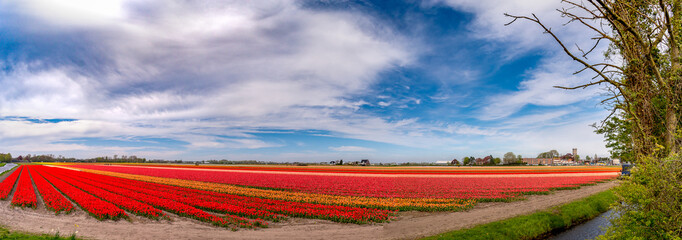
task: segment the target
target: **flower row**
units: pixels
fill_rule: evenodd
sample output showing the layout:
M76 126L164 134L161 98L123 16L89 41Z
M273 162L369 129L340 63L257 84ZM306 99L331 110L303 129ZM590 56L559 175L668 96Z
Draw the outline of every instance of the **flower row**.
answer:
M407 211L408 210L433 211L455 211L472 207L476 200L470 199L466 200L460 199L434 198L387 198L356 196L350 196L321 194L263 189L251 188L224 184L160 177L95 170L82 168L80 170L97 174L161 184L223 193L233 195L288 201L292 202L313 203L327 205L357 207ZM204 172L199 171L195 174L203 174Z
M130 190L179 202L210 211L234 214L242 216L262 218L272 220L279 220L285 215L290 216L325 219L342 222L377 222L389 220L391 211L374 209L340 206L334 206L267 199L240 196L159 184L111 177L94 174L77 173L77 176L87 179L79 181L98 181L113 187L126 188Z
M47 208L57 213L64 211L64 212L68 213L73 210L73 205L62 195L48 182L41 175L37 174L34 170L31 174L33 181L45 204Z
M17 185L17 188L14 194L11 204L16 206L36 208L37 204L37 199L33 185L31 179L28 168L21 166L17 171L21 172Z
M75 177L54 174L54 171L49 173L65 182L101 199L103 199L119 207L137 215L148 217L154 219L158 219L165 216L163 212L147 204L134 200L127 196L116 194L105 190L94 185L90 185L78 180Z
M75 187L60 179L59 179L43 170L44 167L40 166L32 166L32 170L37 172L68 198L98 220L110 219L114 220L128 217L124 211L111 203L103 200L85 192L79 188Z
M0 200L4 200L8 198L14 187L21 172L17 169L13 172L3 180L0 184Z
M576 166L568 167L564 166L554 167L542 167L540 168L532 166L522 167L459 167L431 167L427 168L421 167L359 167L337 166L319 166L315 167L309 166L304 167L292 166L233 166L225 165L221 166L213 165L178 165L168 164L160 166L157 164L131 164L122 163L119 165L131 166L154 167L188 169L230 170L268 171L273 172L334 173L387 174L441 174L446 175L469 174L541 174L564 173L608 172L616 172L620 171L620 167L584 166ZM93 165L85 164L86 168Z
M68 181L78 187L91 190L99 193L108 192L111 194L99 196L106 200L114 202L127 209L134 209L133 204L137 204L141 206L134 210L141 215L156 218L164 214L157 209L161 209L183 216L210 223L216 225L232 228L236 226L243 227L266 226L262 221L251 220L235 216L231 216L227 215L222 218L182 203L168 199L161 198L157 196L131 190L128 186L122 187L113 186L102 181L93 181L82 176L84 173L68 170L38 166L36 166L41 172L54 177L55 179ZM126 197L130 203L124 203Z
M305 193L332 195L389 198L423 198L474 199L514 198L525 192L545 192L555 189L576 187L617 177L617 173L589 173L585 174L559 173L550 175L544 174L536 174L531 177L510 176L509 174L488 174L483 177L462 175L454 176L426 177L403 177L334 175L276 172L268 172L220 171L191 168L165 168L141 166L127 166L77 165L78 168L100 170L114 172L165 178L254 187L269 189L279 189Z

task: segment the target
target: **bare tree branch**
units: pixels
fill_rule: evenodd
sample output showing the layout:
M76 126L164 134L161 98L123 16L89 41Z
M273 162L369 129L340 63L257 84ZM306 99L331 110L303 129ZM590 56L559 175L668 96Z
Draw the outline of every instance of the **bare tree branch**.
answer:
M601 80L596 82L592 82L585 84L581 85L572 87L556 86L552 86L555 88L563 89L568 90L572 90L582 88L586 88L590 86L597 85L602 83L606 83L609 81L605 80Z

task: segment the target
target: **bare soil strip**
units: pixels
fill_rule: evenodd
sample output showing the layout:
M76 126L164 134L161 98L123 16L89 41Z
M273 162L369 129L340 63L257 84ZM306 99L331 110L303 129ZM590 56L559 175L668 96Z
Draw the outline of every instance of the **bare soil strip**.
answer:
M226 172L247 173L270 174L299 175L337 176L368 177L384 177L393 178L397 177L410 178L420 178L424 177L433 178L469 178L473 177L480 178L500 178L523 177L552 177L603 176L615 176L621 173L616 171L608 172L594 172L572 173L556 173L526 174L464 174L460 173L456 174L402 174L398 173L394 174L353 173L318 172L301 172L279 171L238 170L230 169L181 168L148 166L110 165L106 167L120 167L124 168L128 167L141 168L162 169L166 169L184 171L203 171ZM73 167L67 166L57 166L69 169L78 169L77 165Z
M271 227L266 229L233 231L185 218L172 217L174 221L157 221L131 216L131 221L99 221L81 212L56 216L38 208L37 210L12 207L9 201L0 201L0 224L15 230L53 234L58 231L62 236L76 232L79 237L98 239L413 239L500 220L514 216L526 214L571 202L611 188L617 185L617 180L590 186L584 186L579 189L557 191L549 195L530 195L526 200L508 203L501 202L481 203L469 211L432 213L416 212L402 212L397 220L387 223L361 225L336 223L330 221L293 218L285 222L271 224Z

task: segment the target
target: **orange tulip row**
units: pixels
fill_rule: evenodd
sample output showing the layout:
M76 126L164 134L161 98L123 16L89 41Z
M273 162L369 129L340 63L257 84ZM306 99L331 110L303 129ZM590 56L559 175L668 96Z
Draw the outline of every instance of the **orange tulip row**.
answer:
M98 174L142 181L196 189L219 192L229 194L261 198L320 204L375 208L406 211L407 210L434 211L454 211L473 207L476 201L472 199L465 200L461 199L431 198L386 198L355 196L345 196L275 190L250 188L218 183L214 183L148 176L105 171L86 169L79 169L77 170Z

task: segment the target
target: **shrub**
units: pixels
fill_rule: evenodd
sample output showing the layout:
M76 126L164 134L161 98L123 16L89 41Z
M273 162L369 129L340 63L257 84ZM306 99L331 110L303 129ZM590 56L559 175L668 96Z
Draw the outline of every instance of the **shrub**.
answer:
M643 160L640 165L634 168L630 177L626 177L623 183L615 190L620 199L620 203L615 207L620 217L612 220L613 224L600 239L682 239L682 155L661 160L652 158Z

